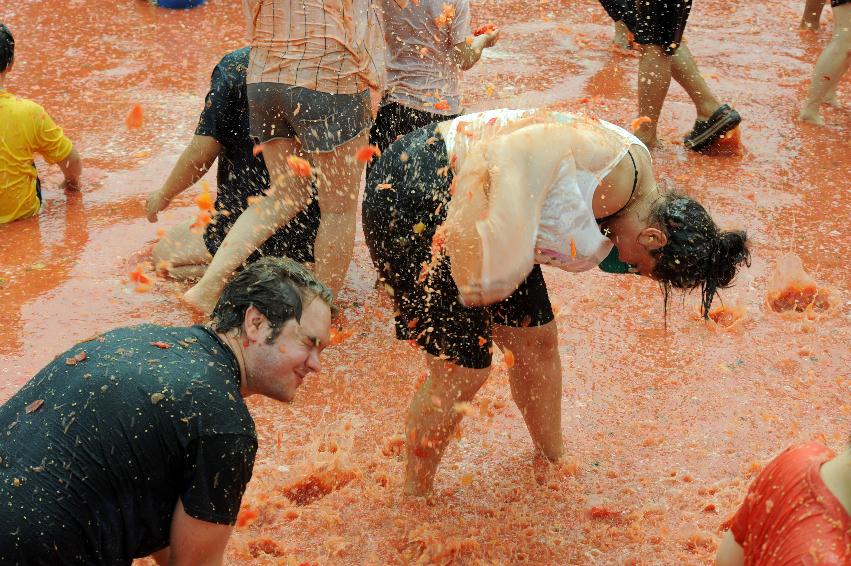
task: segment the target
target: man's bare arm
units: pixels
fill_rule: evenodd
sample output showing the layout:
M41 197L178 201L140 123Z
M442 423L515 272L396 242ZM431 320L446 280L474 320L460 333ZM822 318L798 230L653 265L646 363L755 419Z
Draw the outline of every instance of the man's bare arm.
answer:
M465 71L473 67L480 59L484 49L492 46L499 40L499 30L495 30L472 38L470 44L467 41L456 44L453 49L453 57L455 64Z
M148 197L145 204L147 218L151 222L157 222L157 214L168 206L173 198L191 186L208 171L218 156L221 149L220 143L212 136L194 135L192 139L179 158L166 181L160 189L151 193Z
M160 566L218 566L222 564L225 549L232 529L231 525L222 525L199 520L187 515L181 501L178 500L172 520L170 532L170 546L151 555Z
M82 172L82 159L74 146L68 156L58 164L64 175L64 180L61 186L66 190L70 190L74 191L79 190L79 183Z

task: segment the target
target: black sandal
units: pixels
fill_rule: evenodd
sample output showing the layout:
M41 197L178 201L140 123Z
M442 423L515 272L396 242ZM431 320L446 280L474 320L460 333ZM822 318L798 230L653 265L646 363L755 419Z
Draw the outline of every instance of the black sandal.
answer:
M739 113L728 105L724 104L717 109L706 121L700 120L696 120L693 130L684 138L684 144L687 148L698 152L704 150L713 143L720 137L733 129L740 124L741 120Z

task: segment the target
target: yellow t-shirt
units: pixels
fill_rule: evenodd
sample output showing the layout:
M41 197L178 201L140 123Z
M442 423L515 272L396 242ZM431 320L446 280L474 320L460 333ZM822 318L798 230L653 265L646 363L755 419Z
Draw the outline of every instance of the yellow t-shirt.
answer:
M36 194L37 171L33 160L35 152L41 154L48 163L57 163L67 158L73 148L72 143L40 105L29 100L17 97L0 88L0 223L7 223L17 219L32 216L38 213L41 206Z

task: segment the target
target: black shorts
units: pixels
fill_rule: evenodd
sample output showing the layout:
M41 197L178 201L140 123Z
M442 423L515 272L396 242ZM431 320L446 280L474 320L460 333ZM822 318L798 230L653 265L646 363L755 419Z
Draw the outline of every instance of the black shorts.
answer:
M369 143L378 147L382 153L397 139L415 130L437 122L453 119L460 115L443 115L415 109L394 102L381 105L369 135ZM371 161L367 166L367 176L372 168L375 162Z
M434 123L454 119L460 115L443 115L415 109L395 102L389 102L380 106L376 119L370 131L369 143L376 146L383 152L398 138L418 129Z
M611 19L616 22L625 22L630 21L630 16L634 22L634 13L635 9L634 4L634 0L599 0L599 1Z
M831 6L833 7L837 7L848 3L851 2L851 0L831 0Z
M265 256L290 258L301 263L311 263L315 261L314 254L314 245L321 217L318 200L314 197L306 208L301 211L284 226L278 230L245 260L244 265L252 263ZM211 255L215 255L222 242L240 214L244 211L244 208L235 214L232 213L226 217L217 215L214 221L208 225L203 235L205 246Z
M633 34L636 43L644 45L656 45L662 47L667 54L672 55L680 45L692 5L692 0L635 0L635 10L624 13L624 22Z
M367 90L354 94L332 94L300 87L275 83L258 83L246 85L249 107L249 122L250 134L257 144L276 139L297 138L305 152L328 152L353 139L370 126L372 121L369 95Z
M395 320L397 339L413 340L429 353L468 368L484 368L490 366L492 355L492 323L513 327L538 326L551 322L554 317L540 266L536 265L526 279L509 298L487 307L466 307L459 302L457 286L451 276L449 258L442 255L423 281L419 280L423 267L431 261L431 242L436 229L445 219L453 174L449 168L445 144L435 130L436 123L409 134L390 146L374 165L367 179L362 218L365 239L373 262L384 281L392 290L397 313ZM424 224L424 229L415 233L414 226ZM389 184L391 188L378 188L379 184Z

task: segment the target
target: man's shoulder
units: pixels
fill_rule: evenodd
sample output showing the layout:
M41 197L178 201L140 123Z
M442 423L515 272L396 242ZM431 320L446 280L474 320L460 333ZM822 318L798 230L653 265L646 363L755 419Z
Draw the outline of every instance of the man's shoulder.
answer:
M33 100L15 95L11 93L7 93L8 95L0 99L0 103L12 109L16 114L38 116L46 112L44 108L40 104Z
M216 67L223 79L236 84L244 83L249 62L249 48L245 47L229 53L222 57Z

